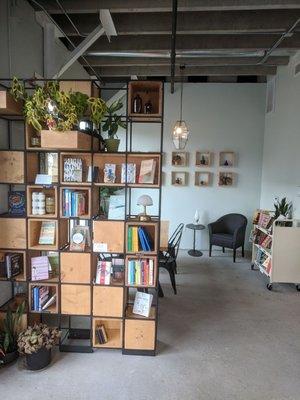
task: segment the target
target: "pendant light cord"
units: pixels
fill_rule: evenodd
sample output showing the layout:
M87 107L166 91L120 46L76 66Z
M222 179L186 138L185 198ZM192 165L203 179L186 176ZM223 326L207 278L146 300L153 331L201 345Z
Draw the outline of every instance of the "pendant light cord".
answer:
M182 112L183 96L183 71L185 68L185 66L184 65L180 65L181 79L181 88L180 105L180 122L182 122Z

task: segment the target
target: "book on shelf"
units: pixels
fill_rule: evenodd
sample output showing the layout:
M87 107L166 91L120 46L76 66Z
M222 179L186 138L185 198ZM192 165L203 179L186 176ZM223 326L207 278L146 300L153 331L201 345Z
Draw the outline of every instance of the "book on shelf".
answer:
M136 183L136 164L132 163L122 163L121 174L121 183L126 183L132 184ZM127 170L127 175L126 173Z
M95 166L90 166L88 167L87 180L85 181L90 182L98 182L99 178L99 167Z
M123 280L124 276L124 268L125 270L124 262L124 258L117 257L113 257L112 260L112 267L111 265L112 271L112 278L116 280Z
M125 195L110 195L109 200L108 219L124 220L125 216Z
M78 225L74 225L71 232L70 249L72 251L84 251L86 246L90 246L90 233L89 228L88 226Z
M127 279L128 285L132 285L153 286L154 284L154 259L129 259L127 269Z
M112 262L110 261L98 260L97 262L97 266L95 283L97 284L106 285L110 285L111 280Z
M147 160L143 160L141 161L140 172L139 176L138 183L143 184L153 184L154 182L156 165L156 161L154 159L151 159Z
M259 216L258 225L264 229L268 230L271 228L274 221L274 217L268 213L266 212L261 212Z
M272 245L272 237L268 235L264 235L260 240L259 244L263 247L267 249L270 249Z
M101 325L96 327L96 333L98 340L99 344L104 344L108 342L108 338L104 325Z
M62 202L63 216L68 217L78 217L87 214L87 205L88 201L87 196L87 192L78 190L64 189L63 191Z
M4 278L9 279L14 277L22 273L24 268L24 263L23 254L21 253L7 253L1 252L0 255L0 278Z
M151 294L146 293L137 291L134 302L133 310L133 314L140 315L145 317L149 317L152 303L153 299L153 295Z
M63 174L64 182L73 182L82 183L83 181L83 163L82 159L78 158L65 158L64 161L63 170Z
M130 226L128 227L127 238L127 249L129 252L148 251L152 251L153 247L152 246L152 242L149 235L147 231L144 227L140 226L141 227L134 226Z
M53 245L55 242L55 226L56 226L54 221L42 221L41 226L38 244L41 245Z
M54 182L58 182L58 153L46 152L42 152L40 153L39 154L39 159L40 167L39 165L40 174L48 175L52 177L52 181Z
M104 183L115 183L116 177L116 164L105 164L104 171Z
M270 274L272 266L272 261L271 257L267 257L263 262L262 265L265 269L268 274Z
M32 307L31 305L32 311L34 311L39 312L47 310L51 305L55 303L56 299L56 293L52 294L51 293L49 287L50 286L33 286L31 295L32 297Z
M49 262L49 274L55 276L59 274L59 253L54 251L45 252L46 256L47 255ZM44 254L44 252L43 251L42 254L43 256Z
M31 260L31 277L32 281L46 280L49 279L49 271L51 267L50 264L49 260L47 256L40 256L36 257L32 257Z
M11 215L17 216L21 216L25 215L26 211L25 210L25 192L23 191L10 191L8 195L8 213Z

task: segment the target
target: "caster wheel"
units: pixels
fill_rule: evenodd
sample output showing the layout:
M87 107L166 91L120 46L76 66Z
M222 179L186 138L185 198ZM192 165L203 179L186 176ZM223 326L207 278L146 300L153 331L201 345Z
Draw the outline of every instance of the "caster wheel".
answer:
M299 291L300 291L300 285L297 284L296 286L296 290Z
M271 291L273 287L271 283L267 284L267 289Z

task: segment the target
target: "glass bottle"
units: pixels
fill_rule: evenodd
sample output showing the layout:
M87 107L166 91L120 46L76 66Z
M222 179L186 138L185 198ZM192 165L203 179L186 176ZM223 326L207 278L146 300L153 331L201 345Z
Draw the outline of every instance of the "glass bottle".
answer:
M133 113L141 113L142 111L142 99L138 94L134 97L133 102Z

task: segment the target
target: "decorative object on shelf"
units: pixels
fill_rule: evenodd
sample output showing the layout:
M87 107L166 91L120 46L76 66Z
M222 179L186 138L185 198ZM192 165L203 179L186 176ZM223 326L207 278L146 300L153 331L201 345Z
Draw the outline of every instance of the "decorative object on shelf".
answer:
M52 196L46 196L45 203L45 208L46 214L55 214L55 198Z
M183 71L185 67L184 66L180 66L181 76L181 81L180 108L180 120L176 121L175 125L173 129L173 143L176 149L184 149L186 146L188 140L189 132L186 122L182 119L182 113L183 91Z
M196 151L196 160L195 165L198 166L203 167L207 167L211 166L212 160L212 153L208 151Z
M142 98L138 95L140 94L136 94L135 98L134 96L132 107L133 113L138 114L136 113L141 113L143 108L142 102Z
M171 179L172 185L177 186L183 186L187 185L188 175L188 173L186 172L172 171L171 174Z
M25 192L23 191L10 191L8 197L8 214L17 216L16 215L20 216L21 215L25 216Z
M52 81L48 81L41 87L36 85L33 93L29 95L26 91L24 85L14 76L11 92L15 100L21 99L24 100L24 112L27 123L33 126L37 131L41 131L46 125L50 130L67 131L74 129L79 123L84 114L89 110L91 120L98 127L107 109L105 102L100 98L91 97L79 92L71 92L67 93L60 91L58 82Z
M151 294L141 292L137 291L135 297L133 309L133 314L140 315L145 317L149 317L151 308L151 306L153 299L153 295Z
M172 166L180 166L184 167L187 166L188 154L187 152L172 152Z
M233 184L233 173L220 172L219 175L219 186L232 186Z
M195 186L199 186L204 187L209 186L211 183L212 174L211 172L201 171L196 171L195 174Z
M88 227L86 226L77 225L72 228L72 230L70 244L70 251L84 251L88 241Z
M274 206L275 210L274 214L274 218L277 219L282 216L285 219L291 218L292 208L292 202L288 202L286 197L285 197L280 200L280 199L276 197L275 200Z
M42 215L46 214L46 210L45 201L46 197L44 193L42 192L32 192L32 215Z
M30 146L33 147L41 147L41 137L40 132L34 129L33 133L30 138Z
M117 132L120 127L126 130L126 123L122 121L122 117L119 115L117 115L117 111L119 111L123 106L122 102L120 100L113 102L111 106L107 107L107 112L108 116L104 122L102 128L103 131L108 133L108 139L105 139L106 148L108 152L117 152L119 147L120 141L117 136Z
M122 163L121 176L121 183L135 184L136 182L136 164L132 163L126 163L128 164ZM126 178L127 175L127 179ZM127 171L127 174L126 173Z
M147 114L152 114L153 108L152 104L150 99L148 99L144 106L144 113ZM147 96L148 95L148 91L146 91Z
M139 178L138 179L138 183L143 184L153 184L154 182L156 165L156 161L154 159L151 159L147 160L142 160L141 162Z
M194 223L197 224L198 224L200 220L200 216L198 210L199 209L196 209L194 217Z
M32 327L30 326L25 330L19 334L18 340L18 344L19 354L26 356L26 365L27 369L34 370L39 370L44 368L51 363L51 348L55 345L57 340L60 336L60 331L56 328L51 328L44 324L36 324Z
M116 177L116 164L105 164L104 173L104 183L115 183Z
M24 269L24 257L23 253L7 253L1 252L0 255L0 276L1 278L10 279L15 277L23 273Z
M93 133L93 125L92 121L87 118L82 118L79 122L78 126L79 130L79 131L91 134Z
M146 208L147 206L151 206L153 205L153 201L151 197L148 195L143 195L139 197L136 204L144 207L144 212L138 215L140 221L150 221L151 219L151 218L148 214L147 216Z
M219 166L222 167L234 167L235 165L235 153L231 151L221 151L219 154Z
M4 321L3 322L3 327L0 331L0 365L8 364L13 361L18 357L18 332L20 331L22 319L25 309L25 301L23 301L16 309L14 312L9 308L7 309Z

